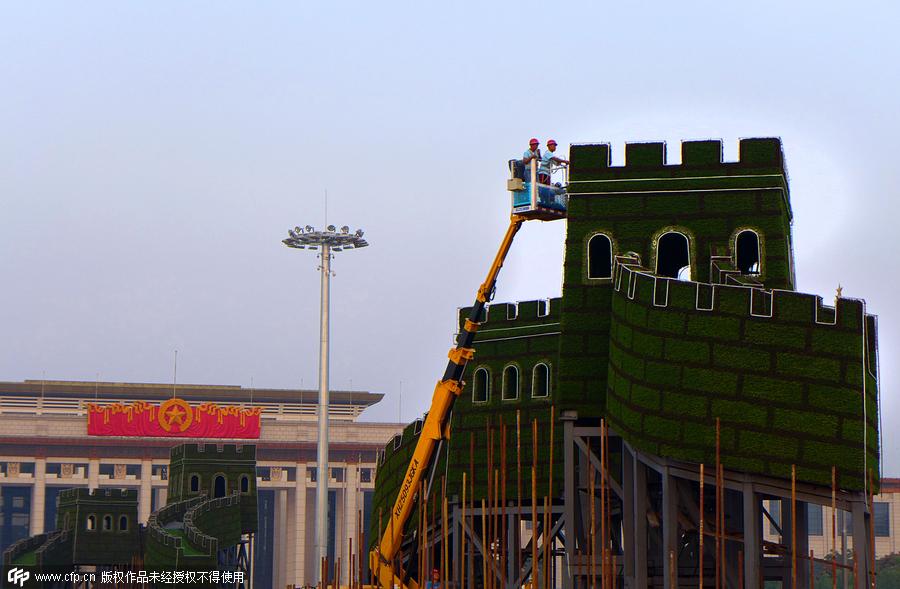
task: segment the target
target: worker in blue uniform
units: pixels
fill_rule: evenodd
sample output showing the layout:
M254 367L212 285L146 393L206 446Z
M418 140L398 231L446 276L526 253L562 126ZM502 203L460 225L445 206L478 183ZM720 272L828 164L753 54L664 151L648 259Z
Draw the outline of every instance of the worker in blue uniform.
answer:
M551 138L547 143L547 147L548 151L541 157L538 173L538 183L550 185L551 181L551 171L554 166L564 165L568 165L569 161L560 157L556 154L557 142Z
M530 162L537 159L539 166L541 162L541 153L538 147L540 143L537 138L531 138L529 142L529 149L524 152L522 160L522 164L524 169L524 175L523 179L526 181L531 181L530 172Z

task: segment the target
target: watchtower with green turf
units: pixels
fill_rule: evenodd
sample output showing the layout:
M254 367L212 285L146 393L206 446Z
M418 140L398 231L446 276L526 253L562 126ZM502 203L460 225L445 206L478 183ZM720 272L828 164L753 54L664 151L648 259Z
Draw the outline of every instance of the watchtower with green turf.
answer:
M245 534L255 532L257 525L256 448L252 445L183 444L172 448L170 456L168 491L168 504L203 496L213 499L240 493L241 528Z
M742 139L738 162L723 162L719 141L682 142L680 164L667 164L665 143L627 144L624 166L611 166L608 144L572 145L560 350L559 405L578 409L580 415L606 414L615 430L632 444L655 455L690 461L709 461L714 454L714 424L717 417L722 425L722 456L727 468L785 477L796 464L800 480L830 485L831 466L837 466L842 488L860 489L869 469L878 470L876 322L859 300L840 299L826 303L816 296L796 293L791 242L791 208L782 148L779 139ZM663 268L670 235L687 243L687 265L679 277ZM740 260L741 234L753 237L756 261L751 269Z
M139 526L137 509L138 497L136 490L71 488L61 491L58 496L57 529L66 532L73 537L72 546L71 564L92 565L130 564L139 550L138 530Z

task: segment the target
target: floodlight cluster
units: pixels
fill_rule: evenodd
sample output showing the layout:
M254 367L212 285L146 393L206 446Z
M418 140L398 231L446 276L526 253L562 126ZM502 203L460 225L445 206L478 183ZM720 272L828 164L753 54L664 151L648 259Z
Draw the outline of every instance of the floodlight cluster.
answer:
M299 225L288 231L289 237L282 242L289 247L297 249L317 249L321 246L326 245L333 251L341 251L345 249L356 249L368 246L368 242L363 237L364 232L360 229L351 233L349 226L342 226L339 231L334 225L328 225L325 230L316 230L311 224L301 228Z

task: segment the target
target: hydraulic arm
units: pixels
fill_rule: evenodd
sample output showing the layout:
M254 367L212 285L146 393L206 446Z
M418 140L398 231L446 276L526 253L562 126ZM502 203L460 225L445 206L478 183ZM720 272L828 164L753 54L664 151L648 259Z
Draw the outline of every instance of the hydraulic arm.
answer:
M471 312L457 338L455 346L448 353L449 360L443 376L434 389L432 401L411 459L379 544L370 554L370 566L377 579L377 586L383 589L393 589L398 586L407 589L419 589L419 584L395 568L396 557L401 544L405 526L409 519L413 508L413 498L431 464L440 441L449 436L449 418L454 402L461 392L463 385L462 379L468 362L474 357L473 343L485 305L492 297L499 272L509 251L516 234L527 216L513 215L503 240L486 277L479 289Z

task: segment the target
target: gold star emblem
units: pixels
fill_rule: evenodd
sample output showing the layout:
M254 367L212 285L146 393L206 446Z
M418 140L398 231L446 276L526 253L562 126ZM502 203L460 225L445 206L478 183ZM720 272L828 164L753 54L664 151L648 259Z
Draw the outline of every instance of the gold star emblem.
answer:
M191 424L193 420L193 413L189 405L183 399L174 398L164 402L160 407L158 414L158 421L161 427L167 432L172 431L173 427L179 432L184 432Z

